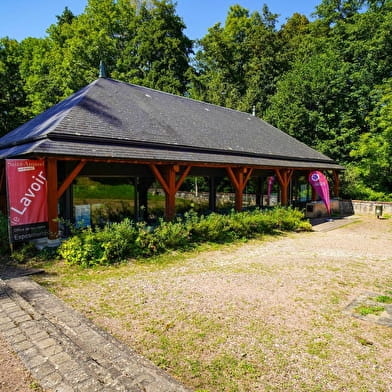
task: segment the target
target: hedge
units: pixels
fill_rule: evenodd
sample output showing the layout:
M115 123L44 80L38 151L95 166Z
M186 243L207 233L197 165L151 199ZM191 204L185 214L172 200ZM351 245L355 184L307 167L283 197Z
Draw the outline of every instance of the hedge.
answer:
M58 250L61 257L71 264L76 264L86 267L116 263L132 258L145 258L170 250L187 249L204 242L224 243L240 239L250 239L262 234L272 234L278 231L290 231L311 230L310 222L304 221L303 213L297 210L289 208L278 208L271 210L263 211L258 209L253 211L239 212L232 212L227 215L215 214L198 216L193 212L188 213L182 218L169 222L160 220L158 226L150 227L143 223L136 223L128 219L118 223L109 224L102 228L93 229L89 228L82 231L63 242Z

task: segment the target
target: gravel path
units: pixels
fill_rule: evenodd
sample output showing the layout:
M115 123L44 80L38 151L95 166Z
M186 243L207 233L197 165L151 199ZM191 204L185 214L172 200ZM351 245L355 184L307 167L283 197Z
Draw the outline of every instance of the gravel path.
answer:
M392 392L392 328L378 324L374 315L360 319L353 317L350 305L369 292L392 296L392 220L380 220L369 215L333 230L308 233L291 234L263 242L256 241L186 256L164 265L139 264L107 268L83 272L70 272L68 276L50 275L40 279L62 298L91 319L194 390L211 392L298 391L361 391Z
M132 265L98 273L94 276L59 285L52 281L56 292L107 330L168 371L191 388L209 391L392 391L392 328L352 317L346 310L348 305L365 292L392 294L392 222L369 216L332 231L292 234L264 242L256 241L201 253L159 268L146 265Z

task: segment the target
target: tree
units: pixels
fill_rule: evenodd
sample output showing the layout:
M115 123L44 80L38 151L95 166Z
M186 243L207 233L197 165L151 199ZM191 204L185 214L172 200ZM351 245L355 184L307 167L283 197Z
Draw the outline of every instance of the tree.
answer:
M86 83L86 79L80 77L83 69L78 63L78 56L72 56L70 41L75 36L75 24L77 19L68 8L65 8L63 14L57 17L57 24L52 25L47 29L48 37L41 39L33 38L29 37L21 42L23 53L20 66L22 76L24 80L24 89L30 104L26 109L26 113L31 117L40 113L61 100L67 97Z
M369 132L368 114L374 109L374 102L371 98L371 93L376 85L382 83L383 78L392 72L391 46L392 42L392 14L390 5L379 8L369 8L360 12L358 8L362 2L351 2L329 1L323 1L322 6L331 5L330 13L321 13L319 8L319 14L322 18L309 25L309 34L299 47L297 56L293 66L278 82L277 92L271 100L271 104L266 114L266 119L287 132L344 164L350 163L354 158L349 154L362 134ZM336 8L342 12L334 20L330 26L331 12L335 15Z
M316 14L321 21L330 25L354 16L365 6L366 0L323 0L316 8L315 16Z
M113 74L117 78L123 80L172 93L184 94L187 86L187 74L189 66L189 57L192 52L193 43L184 33L185 25L180 17L176 13L175 6L172 1L166 0L161 1L153 0L148 4L143 3L139 6L137 12L130 10L126 1L119 1L120 13L120 20L125 20L119 37L122 50L119 54ZM128 12L134 13L134 18L126 19L130 14Z
M13 129L22 124L26 119L23 109L26 105L26 96L23 87L23 81L20 74L19 67L22 55L22 51L20 45L17 41L6 38L2 38L0 41L0 136L1 136Z
M194 66L195 71L193 75L189 92L191 97L198 99L244 111L251 111L254 104L258 113L263 112L267 106L269 97L275 90L276 79L283 72L279 50L280 46L279 37L275 29L277 15L271 13L265 5L261 13L257 12L250 14L248 10L238 5L230 7L224 26L219 23L210 28L207 35L199 41L200 47L195 57Z
M89 0L85 11L77 17L67 8L57 19L57 23L49 27L47 38L40 40L30 38L22 42L25 53L21 66L28 100L31 102L30 115L36 115L91 82L97 78L100 61L105 63L109 76L169 92L181 94L185 92L187 81L186 74L189 67L189 56L192 50L192 42L183 33L185 26L180 18L176 14L174 4L168 0L135 1L123 0Z
M378 192L383 192L391 195L389 196L392 200L392 78L389 78L386 82L376 88L372 93L372 97L375 102L374 110L370 113L368 119L370 126L369 132L362 134L356 144L350 155L356 160L356 165L350 168L355 172L358 185L364 189L370 188Z

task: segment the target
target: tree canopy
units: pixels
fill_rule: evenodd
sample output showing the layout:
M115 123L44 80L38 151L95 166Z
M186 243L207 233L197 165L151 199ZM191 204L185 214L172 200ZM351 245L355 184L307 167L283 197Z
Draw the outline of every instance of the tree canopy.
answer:
M237 3L228 9L225 22L212 25L205 36L194 42L185 35L185 23L177 13L175 3L170 0L89 0L83 14L75 15L66 7L55 24L48 26L46 38L29 37L20 42L7 37L0 38L0 135L4 134L96 79L100 61L104 62L110 77L248 112L255 110L256 114L284 131L333 158L347 167L346 192L349 196L367 198L392 198L391 167L392 129L392 0L321 0L311 20L296 12L280 26L277 17L265 4L259 11L251 12Z

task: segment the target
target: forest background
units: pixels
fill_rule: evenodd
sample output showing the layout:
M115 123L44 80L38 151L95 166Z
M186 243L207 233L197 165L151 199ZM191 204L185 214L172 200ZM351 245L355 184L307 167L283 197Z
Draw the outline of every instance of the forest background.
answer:
M278 15L272 13L265 4L260 11L252 12L239 5L229 7L225 22L212 25L204 37L196 41L190 40L184 32L186 27L172 0L89 0L83 14L75 15L67 7L57 18L57 22L48 27L46 38L27 38L19 42L9 37L0 38L0 137L96 79L99 62L103 61L111 78L185 96L242 111L251 112L312 147L336 160L346 168L342 190L344 196L356 199L392 200L392 0L321 0L311 20L296 12L282 25L278 26Z

